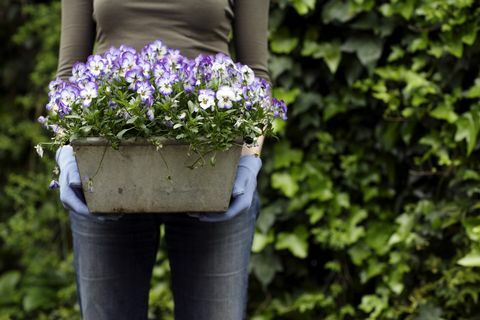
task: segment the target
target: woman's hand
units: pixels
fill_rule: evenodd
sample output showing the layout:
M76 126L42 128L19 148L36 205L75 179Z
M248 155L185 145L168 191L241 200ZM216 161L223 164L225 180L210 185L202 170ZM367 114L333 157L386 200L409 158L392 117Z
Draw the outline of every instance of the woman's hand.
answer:
M85 202L79 173L76 161L73 153L73 149L70 145L66 145L59 148L56 152L56 156L55 158L60 170L59 180L60 190L60 199L64 207L69 210L82 214L90 214L87 206Z
M236 175L232 192L232 198L228 210L224 213L189 213L189 216L196 217L201 221L214 222L219 221L223 221L231 219L251 206L257 183L257 176L262 164L261 158L255 155L242 155L239 160Z

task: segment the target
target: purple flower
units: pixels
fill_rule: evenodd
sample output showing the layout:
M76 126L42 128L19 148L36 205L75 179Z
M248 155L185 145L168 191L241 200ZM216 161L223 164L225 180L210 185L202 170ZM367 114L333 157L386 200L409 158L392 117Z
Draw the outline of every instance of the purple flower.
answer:
M120 44L119 51L122 53L129 52L133 54L137 54L136 53L135 47L134 49L133 47L123 44L121 46Z
M137 82L136 85L135 89L137 93L140 97L143 102L148 106L151 106L153 103L153 99L154 87L147 81L140 81L142 82Z
M53 180L52 179L48 187L50 189L58 189L60 186L58 182L59 181Z
M196 75L199 79L203 79L206 83L207 82L212 78L212 73L213 57L208 55L203 54L199 54L195 59L196 67Z
M76 81L81 79L85 77L87 75L88 71L87 67L84 63L80 62L77 62L73 65L72 70L72 81Z
M147 118L151 121L155 120L154 119L154 112L152 108L148 108L146 114L147 114Z
M118 60L119 68L120 66L119 72L122 77L124 77L127 71L133 68L136 64L136 55L130 51L125 51L123 52L122 52Z
M56 101L59 107L60 114L69 114L71 111L71 107L73 103L77 100L78 96L79 93L77 88L72 86L69 86L65 88L60 92L60 95Z
M144 80L143 71L140 67L136 66L126 72L125 77L126 81L131 84L130 85L129 88L132 89L134 88L137 83Z
M141 53L141 57L152 64L159 60L165 56L167 52L167 47L163 45L161 41L157 40L153 42L148 44L142 49Z
M108 106L112 109L116 109L118 106L119 105L115 102L110 100L108 103Z
M42 124L43 124L45 123L47 119L43 116L39 116L37 119L38 122Z
M288 119L287 118L286 113L287 115L287 108L286 104L283 100L279 100L275 98L272 98L272 104L274 111L274 117L279 117L284 120Z
M57 94L66 84L67 83L60 78L58 76L56 79L50 82L48 86L49 88L49 97L51 97Z
M84 85L80 92L80 96L83 98L82 105L85 107L89 107L91 103L93 98L96 98L98 95L98 88L96 83L94 82L89 82Z
M96 77L100 76L103 72L103 69L106 63L105 64L106 61L99 55L92 55L88 57L87 64L88 69L91 74Z
M157 78L155 79L155 83L157 86L160 93L165 96L169 96L173 91L172 85L169 79L163 77L161 78Z

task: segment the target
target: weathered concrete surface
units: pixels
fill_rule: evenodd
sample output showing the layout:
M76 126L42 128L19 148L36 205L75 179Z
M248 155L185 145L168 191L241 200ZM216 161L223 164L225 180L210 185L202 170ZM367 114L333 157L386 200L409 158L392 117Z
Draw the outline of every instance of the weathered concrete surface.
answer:
M201 167L193 169L188 168L199 156L194 153L188 154L188 145L182 144L174 140L162 140L163 147L157 151L155 147L146 141L134 143L130 140L120 145L119 150L115 150L101 138L88 138L74 141L71 143L75 153L84 192L89 210L93 213L139 213L143 212L154 213L179 212L224 212L228 208L237 166L242 147L236 145L224 152L217 152L215 166L211 166L209 162L210 154L205 157L206 163ZM88 178L92 177L93 189L89 190Z

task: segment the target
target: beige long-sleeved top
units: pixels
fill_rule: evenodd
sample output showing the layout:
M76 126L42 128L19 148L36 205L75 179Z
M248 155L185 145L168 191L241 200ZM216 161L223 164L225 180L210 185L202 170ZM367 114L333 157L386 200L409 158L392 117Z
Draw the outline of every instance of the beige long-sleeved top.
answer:
M268 45L267 36L269 0L62 0L61 19L61 34L57 72L58 78L67 79L71 74L71 68L76 61L85 62L89 55L102 53L112 46L118 47L122 44L128 45L140 50L148 43L158 39L168 47L180 50L180 53L192 59L201 53L212 54L220 52L236 57L235 60L251 67L256 76L262 77L270 83L270 78L267 66L268 54ZM234 42L235 55L229 53L229 37L230 31Z

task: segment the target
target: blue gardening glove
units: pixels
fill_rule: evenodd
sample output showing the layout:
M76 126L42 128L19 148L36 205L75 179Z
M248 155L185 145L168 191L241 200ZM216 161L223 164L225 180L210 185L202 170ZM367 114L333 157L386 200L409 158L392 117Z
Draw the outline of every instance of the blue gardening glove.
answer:
M253 200L253 196L256 189L258 172L260 171L262 164L261 158L254 155L244 155L240 157L238 165L232 193L232 198L228 210L224 213L188 213L189 216L196 217L201 221L214 222L219 221L223 221L231 219L251 206Z
M60 170L59 180L60 190L60 199L64 207L68 210L83 214L90 214L87 206L85 202L79 173L76 161L73 152L73 148L69 145L65 145L57 149L55 158Z

